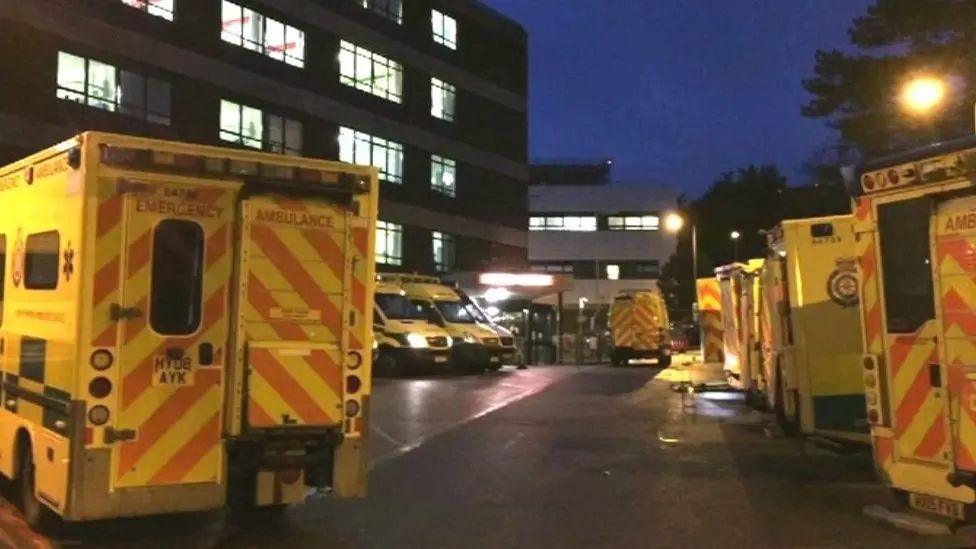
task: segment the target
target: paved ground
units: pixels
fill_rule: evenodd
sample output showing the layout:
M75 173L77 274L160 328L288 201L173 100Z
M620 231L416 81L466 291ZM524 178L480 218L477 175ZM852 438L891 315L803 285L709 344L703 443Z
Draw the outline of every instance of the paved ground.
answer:
M432 547L724 547L967 547L960 537L918 537L866 519L860 511L868 503L890 503L884 490L874 482L868 455L836 455L812 444L765 436L766 418L745 408L737 396L726 392L684 396L671 390L671 382L687 379L678 360L678 367L662 372L654 368L558 367L503 372L479 377L380 381L376 388L371 454L374 462L370 498L361 502L318 501L292 509L277 522L242 525L229 524L222 514L102 523L74 531L66 545L129 547ZM26 545L16 519L0 512L0 526L7 534L6 543ZM44 546L44 540L33 538L29 546Z

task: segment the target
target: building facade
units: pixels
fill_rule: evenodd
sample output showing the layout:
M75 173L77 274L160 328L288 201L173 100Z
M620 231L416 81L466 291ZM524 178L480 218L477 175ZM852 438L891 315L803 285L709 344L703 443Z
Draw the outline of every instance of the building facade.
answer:
M589 163L554 163L533 165L530 169L529 205L530 215L529 257L532 271L571 274L574 279L574 290L564 295L568 308L577 308L582 297L592 310L608 305L619 290L656 288L661 268L675 251L676 237L663 231L663 213L676 209L678 193L675 189L660 185L611 183L612 162L606 161Z
M6 163L86 130L101 130L215 145L245 147L377 166L382 182L377 258L381 269L424 272L524 268L527 257L527 37L522 27L472 0L0 0L0 138L0 162Z

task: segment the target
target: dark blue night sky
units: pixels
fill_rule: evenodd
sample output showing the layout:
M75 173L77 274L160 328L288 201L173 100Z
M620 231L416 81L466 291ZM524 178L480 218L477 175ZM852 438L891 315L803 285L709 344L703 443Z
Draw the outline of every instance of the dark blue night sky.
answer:
M487 4L524 24L531 36L531 158L614 158L616 179L631 182L664 181L697 195L723 172L752 163L776 163L798 183L802 182L801 166L815 148L831 143L832 133L822 121L803 118L799 112L807 97L800 80L811 74L816 48L848 48L846 32L854 17L864 13L871 0L484 0Z

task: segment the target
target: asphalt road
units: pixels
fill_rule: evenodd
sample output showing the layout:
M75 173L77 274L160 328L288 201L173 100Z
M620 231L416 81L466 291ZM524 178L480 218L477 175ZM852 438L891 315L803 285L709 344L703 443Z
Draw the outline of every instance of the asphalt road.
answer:
M683 395L673 392L655 368L551 367L473 377L378 381L375 388L371 448L373 467L369 499L355 502L317 501L292 509L278 520L235 525L223 513L107 522L74 530L62 544L105 547L434 547L438 548L551 547L932 547L965 546L958 538L916 536L870 520L860 513L865 504L890 502L884 489L875 483L867 455L839 455L807 442L766 437L767 418L746 409L736 394ZM10 514L0 513L0 527L10 545L40 547L47 541L24 535Z

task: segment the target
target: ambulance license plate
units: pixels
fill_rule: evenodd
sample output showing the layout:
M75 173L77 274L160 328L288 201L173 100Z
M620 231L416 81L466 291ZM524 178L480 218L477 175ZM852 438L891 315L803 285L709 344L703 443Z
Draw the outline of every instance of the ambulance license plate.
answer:
M493 363L499 363L500 361L500 357L498 356L494 356L490 357L490 362Z
M448 358L447 356L435 356L434 358L434 362L437 363L443 363L447 362Z
M910 493L910 506L917 510L959 520L965 520L965 513L964 504L951 500L922 494Z

